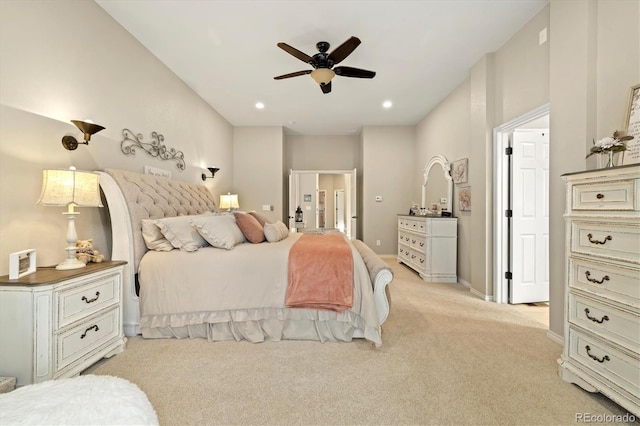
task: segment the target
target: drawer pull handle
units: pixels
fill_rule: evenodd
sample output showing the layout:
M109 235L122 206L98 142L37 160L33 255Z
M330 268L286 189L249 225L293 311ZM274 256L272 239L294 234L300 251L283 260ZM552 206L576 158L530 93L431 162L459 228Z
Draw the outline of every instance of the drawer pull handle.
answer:
M609 319L607 315L603 316L599 321L597 318L590 316L590 310L587 308L584 309L587 318L594 322L601 324L605 321L608 321Z
M411 243L414 244L416 243L416 240L412 240Z
M591 349L589 345L586 345L585 348L589 357L594 360L599 361L597 362L602 363L606 361L610 361L610 359L607 354L604 357L600 358L590 353L590 349Z
M420 247L423 247L424 246L424 242L420 242Z
M589 270L585 272L586 279L590 282L598 284L603 284L604 281L609 281L610 279L611 278L607 275L603 276L601 280L598 280L594 278L590 278L591 275Z
M81 339L84 339L89 331L92 330L97 331L95 332L99 331L99 329L98 325L93 325L85 330L85 332L81 335Z
M604 195L600 193L599 192L596 196L597 199L603 199L604 197Z
M99 291L96 291L96 297L91 299L87 299L86 296L84 296L80 299L86 302L87 304L92 303L98 300L100 293Z
M611 241L612 239L613 238L609 235L603 240L601 241L592 239L593 237L591 233L590 232L587 236L589 241L590 242L594 244L598 244L602 245L606 243L607 241Z
M424 259L421 258L420 261L421 265L422 264L424 263Z

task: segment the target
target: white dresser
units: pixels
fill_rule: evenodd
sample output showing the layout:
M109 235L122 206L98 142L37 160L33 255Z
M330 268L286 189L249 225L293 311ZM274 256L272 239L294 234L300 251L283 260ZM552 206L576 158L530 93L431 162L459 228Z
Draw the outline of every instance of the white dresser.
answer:
M398 261L403 263L418 272L425 282L457 282L457 218L449 218L402 215L398 215Z
M59 378L76 375L103 357L109 357L124 350L125 340L122 324L122 279L125 262L107 261L99 264L91 263L80 269L61 271L50 268L38 268L35 273L10 281L7 276L0 277L0 376L16 377L18 386Z
M640 164L563 175L566 185L566 265L564 350L559 362L559 373L564 380L577 384L588 391L602 393L635 415L640 415Z

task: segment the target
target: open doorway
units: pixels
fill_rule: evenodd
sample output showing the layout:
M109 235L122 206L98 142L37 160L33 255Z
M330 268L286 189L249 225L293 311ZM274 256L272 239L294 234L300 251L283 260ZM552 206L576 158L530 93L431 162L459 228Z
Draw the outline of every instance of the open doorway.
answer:
M307 232L319 231L330 226L346 234L349 239L357 239L357 216L356 212L357 200L357 188L356 184L357 170L290 170L289 179L289 227L298 231ZM300 207L299 222L294 221L298 207ZM336 191L341 195L336 197ZM326 196L331 193L335 196Z
M502 125L494 130L494 301L498 303L537 303L543 307L548 300L548 232L544 231L545 222L548 231L548 183L549 105L547 104L516 119ZM518 145L517 160L513 156L514 143ZM542 163L534 161L528 162L532 158L538 158ZM537 286L537 291L531 290Z

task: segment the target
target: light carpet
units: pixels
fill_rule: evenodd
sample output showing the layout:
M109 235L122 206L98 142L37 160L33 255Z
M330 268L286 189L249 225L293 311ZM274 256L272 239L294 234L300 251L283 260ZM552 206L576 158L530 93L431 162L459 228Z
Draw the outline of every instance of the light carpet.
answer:
M511 306L486 302L471 295L467 288L459 284L424 283L414 272L386 256L395 273L390 288L392 304L389 318L383 326L383 346L377 350L370 342L359 340L349 343L324 343L305 341L268 342L255 344L244 342L209 342L205 340L148 340L138 337L130 338L125 352L96 364L85 373L120 376L136 384L147 394L155 409L161 425L193 425L226 424L283 425L287 424L340 425L452 424L469 425L576 425L576 415L623 415L627 412L600 394L592 394L559 379L557 362L562 346L546 337L546 326L529 318Z

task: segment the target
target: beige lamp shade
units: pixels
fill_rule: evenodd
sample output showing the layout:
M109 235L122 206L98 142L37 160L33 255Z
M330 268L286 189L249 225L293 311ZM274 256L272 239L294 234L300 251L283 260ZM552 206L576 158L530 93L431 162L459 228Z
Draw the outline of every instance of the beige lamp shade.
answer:
M311 72L311 77L319 84L326 84L330 82L335 75L335 73L333 70L326 68L317 68Z
M43 176L42 191L37 204L48 206L68 206L71 204L81 207L102 207L99 186L99 175L94 173L69 169L71 170L43 170Z
M229 193L225 195L220 195L220 203L219 208L222 209L235 209L239 208L238 195L236 194L231 194Z

